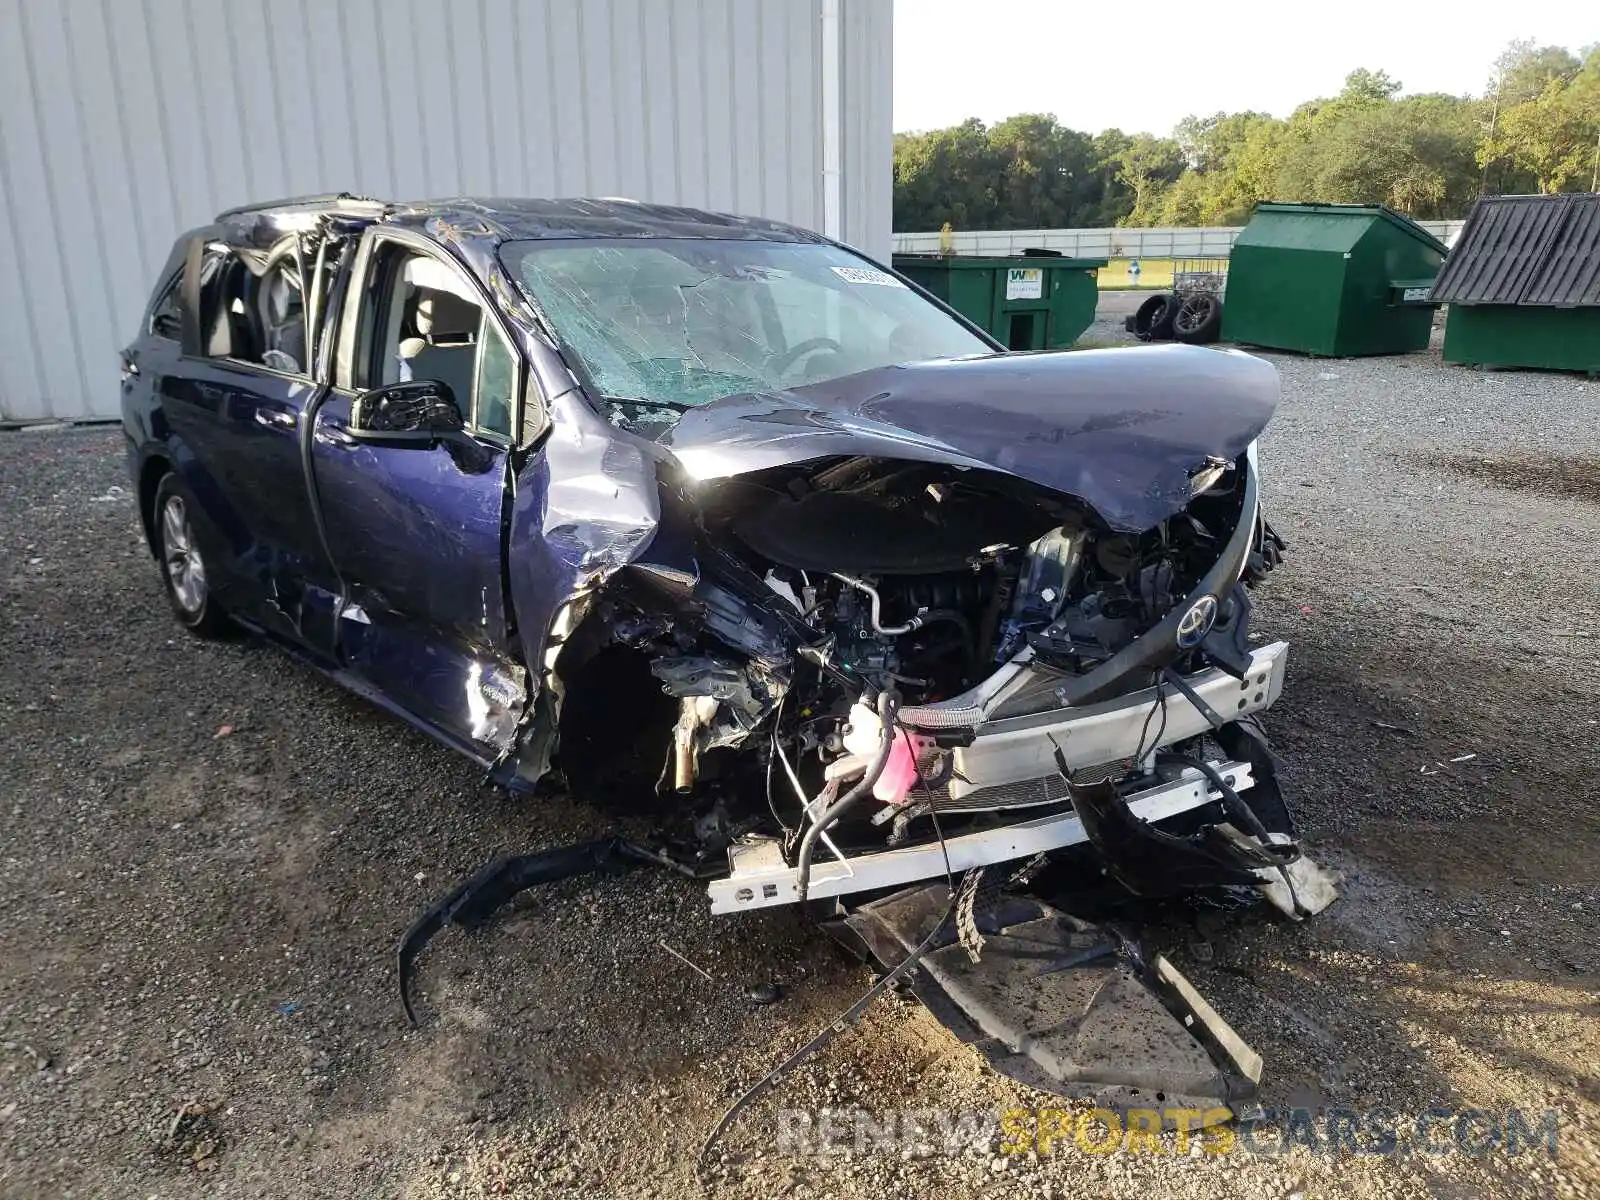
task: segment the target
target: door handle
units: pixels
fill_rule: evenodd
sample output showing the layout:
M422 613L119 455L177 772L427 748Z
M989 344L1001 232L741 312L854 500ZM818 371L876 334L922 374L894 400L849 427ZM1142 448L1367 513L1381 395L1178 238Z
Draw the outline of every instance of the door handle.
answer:
M293 430L297 424L297 418L295 413L283 410L256 408L253 415L256 423L266 428L282 430Z

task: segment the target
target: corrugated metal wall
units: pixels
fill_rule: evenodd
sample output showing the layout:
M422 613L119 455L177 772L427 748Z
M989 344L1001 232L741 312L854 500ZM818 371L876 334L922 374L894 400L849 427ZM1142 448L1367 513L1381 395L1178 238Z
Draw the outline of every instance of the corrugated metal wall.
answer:
M131 337L156 272L176 235L234 204L342 188L400 200L453 195L618 195L731 210L823 228L822 0L131 0L0 0L0 418L114 416L117 400L115 351ZM840 0L844 239L880 256L890 252L892 0Z

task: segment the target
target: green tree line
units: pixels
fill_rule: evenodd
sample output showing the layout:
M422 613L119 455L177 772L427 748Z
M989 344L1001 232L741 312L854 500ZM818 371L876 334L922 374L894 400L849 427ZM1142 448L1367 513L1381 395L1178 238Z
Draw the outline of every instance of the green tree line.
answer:
M1093 135L1068 128L1049 114L1019 114L989 127L975 118L946 129L896 135L894 149L894 218L896 230L977 229L1242 224L1256 202L1268 199L1336 203L1383 203L1419 219L1460 218L1479 194L1592 191L1600 174L1600 44L1576 54L1562 47L1513 42L1497 61L1483 95L1402 94L1401 84L1381 71L1355 70L1337 96L1307 101L1284 120L1258 111L1189 116L1167 137L1110 129Z

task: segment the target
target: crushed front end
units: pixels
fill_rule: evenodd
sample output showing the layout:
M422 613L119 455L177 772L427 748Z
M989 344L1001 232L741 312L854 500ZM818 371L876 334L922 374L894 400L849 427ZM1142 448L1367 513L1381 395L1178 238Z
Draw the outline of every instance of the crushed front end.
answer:
M631 785L678 813L706 873L716 913L873 893L960 871L1087 845L1110 876L1135 895L1162 896L1208 887L1253 887L1294 917L1318 910L1326 898L1298 881L1292 823L1277 786L1273 757L1254 718L1279 696L1288 647L1252 639L1250 589L1277 564L1283 545L1262 517L1253 445L1234 460L1208 459L1190 480L1190 497L1173 515L1139 534L1113 531L1083 501L1006 475L943 464L856 456L770 469L723 482L680 506L681 522L597 600L564 668L581 680L590 663L611 658L569 713L564 764L580 791L618 792L620 763L643 764ZM608 730L626 732L625 669L651 683L650 719L622 741L587 726L585 714L603 713Z
M757 682L774 710L754 751L781 829L747 832L730 842L728 874L709 885L714 912L727 912L882 890L973 868L1090 843L1109 873L1138 895L1166 895L1205 886L1259 886L1278 899L1294 856L1291 821L1277 789L1272 758L1252 717L1271 705L1281 691L1288 647L1251 642L1249 588L1276 565L1282 546L1261 515L1253 450L1233 461L1207 463L1180 513L1139 535L1110 531L1081 502L1000 476L926 464L855 460L749 481L721 497L729 533L759 557L748 568L811 634L785 675ZM1169 835L1152 823L1182 816L1187 832ZM1299 916L1318 905L1292 894L1285 908ZM716 661L721 678L732 679L737 663Z
M997 1068L1035 1085L1124 1107L1157 1092L1183 1103L1232 1113L1251 1096L1261 1063L1166 959L1146 952L1129 926L1086 921L1077 906L1085 892L1151 898L1220 891L1267 902L1298 920L1333 900L1333 882L1301 854L1278 784L1275 759L1255 718L1279 697L1288 647L1251 637L1251 589L1277 565L1283 545L1262 516L1254 446L1234 458L1205 461L1179 511L1139 534L1113 530L1081 500L995 472L861 455L754 472L697 495L680 543L699 573L648 556L600 602L601 624L641 656L674 717L645 761L656 771L656 797L685 814L680 842L707 880L713 912L729 914L807 901L837 936L889 969L914 952L924 957L909 984L954 1031L981 1048Z
M1143 948L1136 929L1103 913L1189 892L1265 903L1298 920L1332 902L1334 882L1302 854L1259 717L1281 694L1289 648L1251 634L1251 590L1277 566L1284 546L1263 516L1255 444L1276 403L1276 374L1260 359L1188 348L992 357L887 368L808 389L730 397L683 414L640 411L630 432L660 445L659 524L627 563L571 599L546 648L542 695L555 724L555 763L572 794L654 819L658 836L628 852L704 878L716 914L804 903L843 940L906 978L937 1015L1006 1072L1034 1085L1126 1105L1151 1092L1234 1111L1251 1094L1261 1063L1168 962Z

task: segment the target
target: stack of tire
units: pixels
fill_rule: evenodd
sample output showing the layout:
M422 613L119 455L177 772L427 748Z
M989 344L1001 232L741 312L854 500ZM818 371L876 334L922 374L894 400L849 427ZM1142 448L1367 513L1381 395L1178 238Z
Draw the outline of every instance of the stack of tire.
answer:
M1189 294L1163 293L1150 296L1142 303L1129 322L1129 329L1142 341L1174 340L1191 344L1209 344L1219 337L1222 314L1222 300L1218 295L1207 292L1194 292Z

